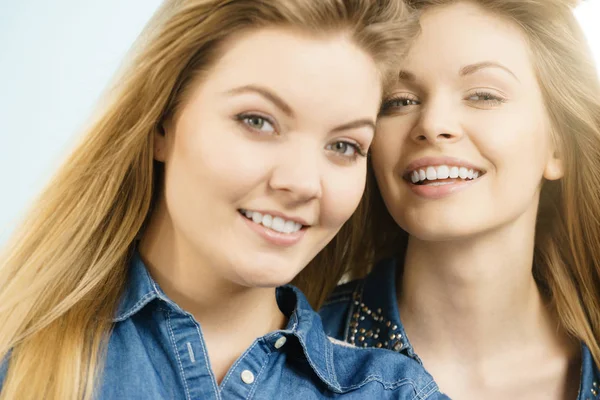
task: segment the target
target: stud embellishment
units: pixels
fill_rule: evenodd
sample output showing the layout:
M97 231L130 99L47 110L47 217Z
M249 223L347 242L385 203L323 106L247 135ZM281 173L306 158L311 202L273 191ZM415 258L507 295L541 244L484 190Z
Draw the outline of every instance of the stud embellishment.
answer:
M394 324L382 315L383 311L380 307L375 310L370 309L362 300L362 294L355 291L353 300L354 309L349 326L349 331L350 335L348 339L349 343L353 345L359 345L363 347L386 348L400 353L404 348L404 344L402 340L402 335L398 330L398 325Z

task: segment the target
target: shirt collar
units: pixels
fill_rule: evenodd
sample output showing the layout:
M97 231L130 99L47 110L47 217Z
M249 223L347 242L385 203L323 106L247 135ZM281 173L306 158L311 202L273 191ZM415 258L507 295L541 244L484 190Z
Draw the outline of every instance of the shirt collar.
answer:
M393 259L387 259L377 264L373 270L363 281L362 286L355 291L353 321L358 322L357 331L354 338L354 342L364 342L373 337L368 338L361 334L361 322L371 320L379 330L380 342L382 346L405 354L421 363L408 339L401 321L400 312L397 301L396 282L397 261ZM595 364L589 348L582 342L582 376L580 392L580 400L587 399L589 395L600 396L600 371ZM368 347L376 347L370 343ZM395 335L394 341L390 338Z
M588 347L584 344L582 344L582 357L581 380L578 400L596 399L600 392L600 372L594 362L593 357Z
M300 290L290 285L280 287L276 289L277 303L280 309L288 319L288 323L285 329L267 334L264 338L268 341L284 334L296 337L310 366L321 381L335 390L340 388L333 367L328 361L333 350L331 343L324 331L320 317L312 308L306 298ZM154 300L159 299L176 309L185 312L171 300L164 293L150 275L139 253L135 251L130 261L126 289L122 296L116 313L113 319L114 323L126 320L141 310Z
M377 264L373 270L362 282L354 293L350 329L350 343L358 345L386 348L402 353L420 362L422 362L415 353L408 339L401 321L400 313L397 302L396 289L396 276L397 264L395 259L387 259Z
M134 251L132 258L130 259L126 286L125 291L122 296L116 313L113 318L113 322L118 322L123 321L135 314L153 300L158 298L162 298L164 295L148 272L146 267L142 260L138 251Z
M310 366L321 381L335 391L341 392L340 385L336 376L334 367L330 361L332 357L333 348L330 340L325 333L320 316L313 310L306 298L300 290L290 285L286 285L277 289L277 299L280 309L289 319L288 325L283 332L291 334L297 338L305 356ZM282 333L280 331L271 334Z

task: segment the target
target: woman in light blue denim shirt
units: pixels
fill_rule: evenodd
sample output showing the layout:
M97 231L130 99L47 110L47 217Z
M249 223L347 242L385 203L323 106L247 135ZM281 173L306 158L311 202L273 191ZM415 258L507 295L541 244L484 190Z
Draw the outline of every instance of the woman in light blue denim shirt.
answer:
M391 349L424 364L443 392L456 399L600 399L598 363L600 359L600 89L596 70L568 0L409 0L420 12L421 31L400 67L399 79L387 92L372 149L373 179L365 218L373 223L360 250L377 264L367 278L340 287L322 310L326 331L342 340Z
M81 143L38 202L0 265L0 346L2 399L308 399L342 397L353 399L431 399L441 397L431 377L412 359L376 349L358 349L326 337L318 316L298 288L283 286L299 274L304 286L322 290L343 273L316 262L304 275L302 269L334 236L357 207L364 190L367 152L372 140L386 71L405 41L403 4L396 0L290 0L269 2L248 0L166 0L140 40L133 59L116 82L104 108ZM338 252L335 242L325 255Z

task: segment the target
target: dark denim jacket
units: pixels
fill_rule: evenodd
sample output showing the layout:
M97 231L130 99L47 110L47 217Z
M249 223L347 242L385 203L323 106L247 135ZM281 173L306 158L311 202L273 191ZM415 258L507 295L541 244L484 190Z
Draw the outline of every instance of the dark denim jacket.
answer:
M407 337L401 322L397 301L395 284L396 280L396 260L385 260L377 265L371 273L363 280L358 280L339 286L326 302L320 311L326 334L349 343L367 347L384 348L404 355L422 365L422 362L414 351ZM582 343L582 372L578 400L600 399L600 373L587 346Z
M330 338L325 334L319 315L313 311L302 293L292 286L277 288L277 299L280 309L290 319L287 327L258 338L234 364L219 386L211 371L201 328L192 315L184 311L166 296L149 274L138 254L132 259L128 286L114 320L114 330L110 338L105 368L96 398L101 399L269 399L300 399L304 400L342 397L346 399L443 399L431 377L413 360L385 350L358 348ZM6 372L6 364L0 370L0 383Z

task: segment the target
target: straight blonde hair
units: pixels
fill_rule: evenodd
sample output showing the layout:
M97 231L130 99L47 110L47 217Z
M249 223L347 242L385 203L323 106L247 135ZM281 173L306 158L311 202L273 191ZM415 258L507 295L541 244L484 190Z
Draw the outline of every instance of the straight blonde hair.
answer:
M91 399L98 385L106 344L112 328L111 321L126 282L126 273L134 242L150 213L162 180L160 164L153 161L153 135L179 109L191 84L218 59L224 41L243 30L274 26L287 27L313 35L343 34L349 37L381 67L382 76L404 46L406 35L404 27L405 5L398 0L296 0L274 1L242 0L166 0L157 12L136 44L130 61L119 75L102 108L79 144L27 214L22 225L12 238L0 260L0 359L8 363L8 372L0 395L0 399ZM298 285L306 291L313 305L318 305L341 277L349 256L348 248L355 245L353 231L345 226L340 234L297 279ZM361 220L355 219L349 226L359 227Z
M600 118L600 85L596 69L584 35L571 10L578 2L573 0L405 0L410 5L420 12L462 1L470 2L517 25L527 37L534 66L552 128L552 132L565 167L565 175L561 180L543 182L536 231L533 273L540 289L550 299L562 326L572 335L585 343L590 349L596 364L600 365ZM367 225L359 247L351 250L357 257L351 274L355 277L364 276L378 260L391 256L403 258L409 236L394 221L385 206L372 171L370 168L362 212Z

